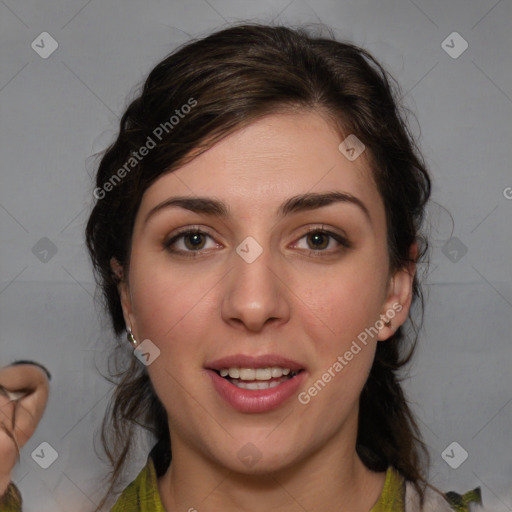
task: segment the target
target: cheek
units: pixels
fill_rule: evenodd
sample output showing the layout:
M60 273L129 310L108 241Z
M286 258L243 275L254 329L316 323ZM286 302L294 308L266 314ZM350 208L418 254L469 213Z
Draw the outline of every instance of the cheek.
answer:
M296 303L302 310L300 314L306 327L311 329L311 339L316 340L316 349L332 353L332 349L341 350L361 333L367 328L374 325L379 316L385 295L386 287L386 274L379 270L376 265L370 262L365 266L360 264L347 266L320 276L301 276L297 284L298 296L302 299Z
M359 261L347 261L347 265L320 278L304 280L302 290L304 300L300 314L302 325L307 337L312 340L310 358L314 363L311 368L311 374L300 403L309 403L306 407L325 417L324 410L331 411L321 428L329 431L345 419L356 405L373 363L377 341L375 323L379 318L385 293L387 277L384 269L372 257L365 260L359 257Z
M194 331L200 330L201 326L206 323L206 311L209 307L211 301L208 296L208 291L214 287L215 280L208 275L198 277L197 272L181 271L170 271L160 265L139 265L140 273L136 270L131 281L131 295L134 313L136 318L138 336L148 338L158 345L168 341L176 336L185 339ZM192 338L187 339L193 343Z
M167 411L171 412L172 422L183 422L181 430L186 431L186 422L192 420L195 403L189 396L200 396L200 390L196 389L197 381L191 378L193 368L199 369L202 365L201 351L211 327L212 312L209 308L213 307L207 291L212 288L207 277L200 279L189 271L170 272L168 267L160 263L145 264L140 261L133 265L133 273L130 277L131 298L136 321L137 334L141 341L148 339L158 347L160 354L147 368L151 380L157 395Z
M323 282L310 290L309 300L301 313L303 327L307 336L312 342L310 348L311 374L299 400L312 415L324 418L321 425L317 425L318 430L327 435L348 417L358 402L359 397L367 379L374 359L377 341L375 332L370 329L378 318L381 304L373 285L363 279L361 274L347 274L329 282ZM371 271L366 277L370 279Z

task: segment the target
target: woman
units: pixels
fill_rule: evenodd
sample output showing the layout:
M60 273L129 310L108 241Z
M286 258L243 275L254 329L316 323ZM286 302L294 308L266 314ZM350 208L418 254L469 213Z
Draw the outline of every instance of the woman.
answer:
M46 368L38 363L24 360L14 362L9 366L0 368L0 512L16 512L21 511L22 501L21 495L15 484L11 480L11 473L20 455L20 450L32 436L44 412L48 398L50 374Z
M104 445L114 465L112 491L131 452L136 425L147 427L158 441L138 477L122 494L112 511L323 510L377 511L452 510L447 498L424 481L426 453L416 423L404 397L396 372L409 360L415 340L408 340L402 327L421 292L414 268L427 248L419 230L430 191L430 177L401 116L388 75L368 53L355 46L281 27L245 25L229 28L183 46L153 68L141 92L124 113L117 139L104 155L98 169L94 194L97 200L86 228L87 244L102 287L116 334L125 332L136 356L121 374L109 416L104 425Z

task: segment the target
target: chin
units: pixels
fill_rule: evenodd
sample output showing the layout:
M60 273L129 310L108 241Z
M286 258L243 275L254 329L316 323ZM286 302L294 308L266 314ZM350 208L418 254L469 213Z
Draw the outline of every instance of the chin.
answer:
M223 453L220 457L216 457L217 463L229 470L240 474L257 476L262 475L266 475L284 470L290 467L297 465L299 454L292 453L283 449L279 450L274 446L269 446L268 444L260 449L257 443L249 441L245 443L236 443L242 446L233 452L230 450ZM230 458L225 458L228 453ZM264 443L259 443L260 447Z

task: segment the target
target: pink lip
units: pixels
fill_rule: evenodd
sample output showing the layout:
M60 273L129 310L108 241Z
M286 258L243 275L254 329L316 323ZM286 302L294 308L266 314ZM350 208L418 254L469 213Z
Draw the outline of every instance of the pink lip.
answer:
M248 390L239 388L221 376L214 370L208 368L207 373L212 380L214 388L221 397L236 410L245 413L261 413L273 410L279 407L283 404L292 396L296 395L298 389L305 380L307 372L302 371L294 377L287 380L275 387L263 390ZM222 367L239 366L232 364L224 366L224 360L222 360ZM246 366L254 368L254 362ZM276 366L282 366L282 364L274 364ZM265 364L268 366L272 366L272 364Z
M276 354L269 354L256 357L241 354L237 354L219 359L205 364L205 368L219 371L224 368L238 367L239 368L263 368L275 366L283 368L289 368L290 370L297 371L305 368L304 366L297 362L280 356Z

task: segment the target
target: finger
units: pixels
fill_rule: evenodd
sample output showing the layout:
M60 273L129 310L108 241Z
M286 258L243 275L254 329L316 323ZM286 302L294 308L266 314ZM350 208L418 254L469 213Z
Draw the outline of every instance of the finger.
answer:
M10 430L14 429L13 428L14 422L14 418L15 402L14 402L4 394L0 394L0 423L2 423L9 426Z
M24 446L28 440L33 434L44 412L48 398L49 390L49 381L44 371L37 366L24 364L0 369L0 387L2 391L0 395L0 406L5 405L0 410L5 423L11 425L11 429L20 447ZM9 401L11 405L7 405Z
M6 475L10 473L16 463L19 454L16 442L9 430L3 423L0 423L0 474Z
M44 385L39 385L34 392L19 399L16 403L14 433L18 442L20 447L24 446L28 440L33 434L45 410L49 394L49 387Z

